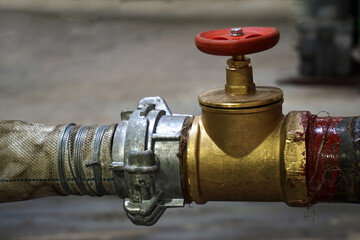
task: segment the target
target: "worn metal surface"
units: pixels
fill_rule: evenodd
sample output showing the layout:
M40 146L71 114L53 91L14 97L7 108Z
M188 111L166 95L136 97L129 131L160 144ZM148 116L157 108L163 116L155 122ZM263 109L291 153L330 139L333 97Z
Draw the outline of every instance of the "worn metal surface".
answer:
M124 208L128 216L132 222L138 225L151 225L155 224L164 212L166 208L173 207L183 207L185 203L181 183L179 154L181 131L185 121L190 115L172 115L165 101L160 97L147 97L139 101L138 108L134 112L126 111L122 113L122 120L115 132L114 137L114 143L112 151L113 155L113 161L110 165L110 169L113 171L115 187L119 197L124 198Z
M341 122L336 125L335 128L339 135L340 141L338 159L339 157L339 168L342 170L336 180L336 192L335 201L339 202L343 202L360 203L360 117L344 117Z
M307 134L307 151L308 153L307 168L308 190L311 203L324 202L347 202L360 203L359 161L360 145L359 146L360 117L318 117L316 114L309 117L309 130Z
M283 153L281 154L280 161L284 161L283 168L283 177L281 183L283 188L284 200L289 206L297 207L306 206L308 203L308 198L306 176L306 158L307 160L306 143L307 123L303 119L303 112L294 112L289 112L284 121L283 130L284 132L282 137L286 138L282 142L281 148Z

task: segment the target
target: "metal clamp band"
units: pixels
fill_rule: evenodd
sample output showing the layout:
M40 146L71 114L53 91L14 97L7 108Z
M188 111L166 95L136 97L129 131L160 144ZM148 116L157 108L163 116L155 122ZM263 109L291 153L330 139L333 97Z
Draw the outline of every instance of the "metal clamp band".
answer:
M87 168L88 167L92 166L94 175L96 190L96 196L100 196L108 194L103 184L102 179L102 171L100 161L100 153L102 140L108 126L99 126L96 131L95 134L93 145L92 158L92 162L86 164Z
M82 161L82 152L83 142L87 132L89 128L89 126L81 126L75 138L74 147L74 168L76 177L75 178L75 182L80 191L85 195L91 195L89 191L88 191L86 187L87 186L90 191L95 195L95 193L88 182L86 178L83 170Z
M73 193L70 189L69 184L68 186L67 178L65 172L64 159L67 154L68 161L70 159L69 154L70 154L69 149L69 138L71 130L75 127L75 124L71 123L72 124L67 125L64 130L62 134L59 142L58 151L58 158L57 160L58 166L57 166L60 183L63 189L67 194L72 195Z

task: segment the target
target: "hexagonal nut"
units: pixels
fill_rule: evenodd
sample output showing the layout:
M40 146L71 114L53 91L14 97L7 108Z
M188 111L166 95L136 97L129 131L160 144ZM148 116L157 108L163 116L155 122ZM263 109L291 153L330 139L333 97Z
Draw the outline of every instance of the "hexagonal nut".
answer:
M227 60L227 65L231 68L241 68L248 67L251 62L250 58L245 57L245 59L243 60L234 60L231 58Z

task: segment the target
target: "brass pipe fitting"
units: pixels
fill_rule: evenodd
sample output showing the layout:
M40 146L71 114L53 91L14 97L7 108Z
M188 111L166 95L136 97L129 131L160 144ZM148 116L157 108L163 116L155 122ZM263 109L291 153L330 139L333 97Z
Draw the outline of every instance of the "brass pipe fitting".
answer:
M255 113L210 113L203 109L203 115L195 117L189 135L185 164L187 180L187 195L190 201L194 201L199 204L203 204L209 201L282 201L291 206L305 206L308 202L306 183L304 171L306 162L305 125L301 125L302 112L291 112L286 117L281 114L281 104L276 107Z

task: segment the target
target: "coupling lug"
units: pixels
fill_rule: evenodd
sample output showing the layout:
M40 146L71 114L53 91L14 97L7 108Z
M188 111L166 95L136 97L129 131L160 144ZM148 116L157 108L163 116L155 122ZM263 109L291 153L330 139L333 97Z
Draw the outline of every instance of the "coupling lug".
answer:
M124 162L113 162L109 165L109 169L113 171L123 171L124 169Z
M162 110L164 110L166 113L166 115L172 115L172 114L167 104L164 99L158 96L154 97L147 97L142 99L138 104L138 109L142 109L147 105L155 105L155 109Z
M121 121L128 121L130 118L133 112L134 111L131 111L123 110L120 115L121 119Z

